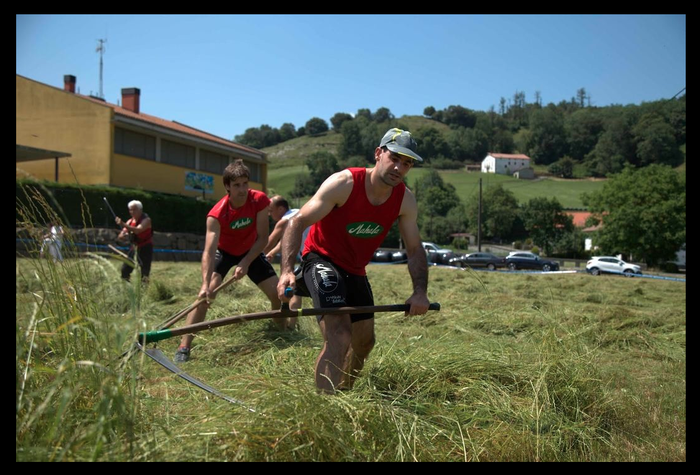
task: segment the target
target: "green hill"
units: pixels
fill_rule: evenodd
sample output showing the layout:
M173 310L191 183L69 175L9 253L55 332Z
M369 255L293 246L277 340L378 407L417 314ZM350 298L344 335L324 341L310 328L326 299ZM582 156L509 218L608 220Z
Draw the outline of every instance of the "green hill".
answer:
M499 184L512 191L521 203L536 197L556 197L565 208L583 208L581 197L582 193L597 191L601 188L604 181L598 180L562 180L544 177L534 180L520 180L507 176L491 174L469 173L462 170L456 171L439 171L445 182L453 184L459 196L464 203L471 195L478 193L478 182L481 177L484 188ZM268 172L268 188L274 193L288 197L293 189L296 177L300 174L309 172L303 162L314 152L323 150L335 153L342 139L342 135L334 131L314 136L304 136L262 149L267 154L270 165ZM409 130L416 130L422 127L433 127L446 134L450 130L447 125L419 116L404 116L396 120L396 124ZM416 168L410 172L407 180L410 187L417 178L428 172L426 168ZM301 200L293 206L302 204Z
M293 166L303 166L306 158L315 152L322 151L329 151L336 154L343 135L330 130L329 132L312 136L307 135L283 142L273 146L260 149L266 153L270 164L269 169L272 170Z

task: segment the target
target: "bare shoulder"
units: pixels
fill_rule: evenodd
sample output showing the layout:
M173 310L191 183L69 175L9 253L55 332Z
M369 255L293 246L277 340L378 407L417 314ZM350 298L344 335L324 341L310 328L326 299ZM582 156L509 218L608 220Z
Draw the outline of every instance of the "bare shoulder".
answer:
M403 215L417 212L417 202L415 196L411 190L407 187L406 187L401 206L400 211L400 215Z
M341 187L348 186L348 185L352 187L353 183L353 177L351 172L347 169L340 171L335 173L329 176L323 184L329 184L330 186Z
M331 175L325 180L317 192L315 196L321 198L328 200L338 205L342 205L347 199L352 191L353 185L354 183L352 173L346 169Z

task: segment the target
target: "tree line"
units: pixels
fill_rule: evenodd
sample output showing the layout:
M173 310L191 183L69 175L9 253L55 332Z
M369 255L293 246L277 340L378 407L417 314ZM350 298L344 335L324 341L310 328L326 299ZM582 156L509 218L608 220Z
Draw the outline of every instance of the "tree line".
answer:
M686 138L686 96L634 105L591 106L591 96L582 87L571 100L543 106L539 92L535 92L535 102L528 103L524 92L517 91L511 100L501 99L497 111L494 106L488 111L475 111L459 105L452 105L440 111L429 105L422 114L433 121L449 126L449 131L427 125L411 131L419 144L420 153L432 168L460 168L467 163L479 163L489 152L526 154L538 165L546 165L551 173L566 178L591 176L602 177L621 172L627 164L637 168L655 164L677 166L683 163ZM403 126L385 106L372 113L369 109L359 109L355 115L338 111L330 120L332 129L343 136L337 154L340 159L346 160L361 157L371 161L376 144L388 127ZM325 120L315 117L297 130L293 124L285 124L279 129L264 125L258 128L250 128L234 139L238 142L258 148L267 147L303 135L314 135L331 130Z
M654 164L638 169L628 164L621 173L612 174L601 191L582 196L584 203L592 214L588 226L604 223L595 236L596 253L605 255L630 254L635 259L655 265L674 259L675 252L686 242L686 197L685 172L680 173L667 165ZM537 197L523 203L519 202L513 193L499 185L489 187L483 192L481 207L482 238L486 241L510 241L530 239L547 256L583 259L591 255L585 248L586 233L574 226L572 217L567 214L557 198ZM453 185L444 182L437 170L432 169L415 181L412 189L418 204L418 224L423 240L449 244L454 233L478 233L479 198L476 194L461 200ZM327 151L313 153L305 162L311 172L298 178L292 195L307 196L313 194L328 176L348 166L363 166L363 163L346 163L339 161L336 155ZM398 228L395 224L382 245L396 248L399 244Z
M592 215L586 226L602 225L595 233L594 245L599 249L595 253L603 255L615 255L622 253L653 266L674 260L675 254L686 241L686 174L675 170L667 165L654 164L638 169L628 164L620 173L612 174L599 192L583 194L583 201ZM567 214L557 198L537 197L523 203L518 202L513 193L499 185L488 187L483 193L481 207L482 238L489 241L502 240L508 241L529 238L548 256L576 258L586 258L591 255L585 251L585 234L582 229L574 227L572 217ZM448 242L451 234L463 232L478 233L479 195L468 197L464 203L460 200L453 185L444 182L434 169L427 174L415 181L414 190L419 207L419 226L424 239L441 243Z

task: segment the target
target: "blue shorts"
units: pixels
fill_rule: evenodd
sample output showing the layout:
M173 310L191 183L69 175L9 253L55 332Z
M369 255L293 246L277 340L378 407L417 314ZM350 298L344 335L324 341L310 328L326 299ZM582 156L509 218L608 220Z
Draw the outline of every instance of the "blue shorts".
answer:
M351 274L333 263L325 256L310 251L303 257L301 266L297 271L296 285L297 289L296 294L301 296L312 297L315 308L333 308L349 306L374 306L374 301L371 287L366 276ZM352 323L359 321L374 318L374 313L350 314ZM316 316L319 322L324 316Z

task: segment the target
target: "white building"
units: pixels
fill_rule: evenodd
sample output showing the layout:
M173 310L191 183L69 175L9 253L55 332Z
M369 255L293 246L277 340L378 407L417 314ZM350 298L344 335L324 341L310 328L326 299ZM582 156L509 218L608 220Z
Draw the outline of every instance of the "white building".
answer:
M515 172L521 169L530 167L530 158L523 154L512 154L490 153L486 157L482 162L481 169L482 173L493 173L511 175Z

